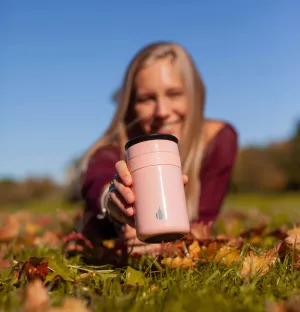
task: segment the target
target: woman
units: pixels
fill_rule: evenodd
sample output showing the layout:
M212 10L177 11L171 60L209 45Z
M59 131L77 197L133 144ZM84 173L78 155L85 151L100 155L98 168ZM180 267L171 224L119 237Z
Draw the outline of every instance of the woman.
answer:
M124 234L135 242L139 242L135 237L133 217L134 213L133 207L135 198L131 186L133 182L125 161L124 146L127 140L142 134L159 133L168 133L174 135L178 138L183 171L183 183L185 184L188 212L194 236L209 235L209 229L218 216L220 208L229 186L231 173L233 168L237 150L237 134L234 128L228 123L205 119L203 115L205 98L205 89L203 83L191 58L185 49L177 44L166 42L159 42L145 47L133 58L127 70L121 91L116 112L110 125L100 140L89 149L84 158L84 169L82 187L82 195L85 205L83 233L91 240L113 238Z

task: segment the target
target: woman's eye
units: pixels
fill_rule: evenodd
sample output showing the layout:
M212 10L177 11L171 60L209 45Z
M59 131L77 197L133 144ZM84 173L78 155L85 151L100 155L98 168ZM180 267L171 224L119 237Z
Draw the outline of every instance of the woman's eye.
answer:
M136 100L136 102L141 103L149 102L149 101L153 100L153 97L147 96L145 97L138 97Z
M173 97L178 97L182 95L184 93L181 91L169 91L168 94L168 96Z

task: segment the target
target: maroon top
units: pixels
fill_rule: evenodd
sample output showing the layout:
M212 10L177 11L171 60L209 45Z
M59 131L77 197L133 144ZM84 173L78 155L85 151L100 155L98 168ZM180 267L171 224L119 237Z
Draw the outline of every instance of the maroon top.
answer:
M195 222L203 221L205 223L213 221L218 217L221 206L228 189L238 147L237 134L235 130L230 124L226 123L225 125L209 143L205 151L199 176L201 183L201 191L199 203L199 217ZM83 231L87 236L95 235L104 239L115 237L118 235L114 227L114 224L107 219L99 220L96 216L99 212L100 199L101 193L105 184L109 183L115 174L115 164L120 158L120 150L114 146L106 146L98 150L91 159L82 186L82 196L84 201L85 209L83 223Z

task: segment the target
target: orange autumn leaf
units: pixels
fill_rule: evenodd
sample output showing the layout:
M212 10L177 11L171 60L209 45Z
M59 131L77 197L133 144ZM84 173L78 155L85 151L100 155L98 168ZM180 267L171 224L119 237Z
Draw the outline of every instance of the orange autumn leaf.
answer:
M73 298L67 298L64 302L63 306L61 307L52 307L46 310L45 312L91 312L91 310L85 307L84 303L81 300Z
M205 259L208 261L212 261L215 257L217 253L221 246L216 242L213 242L209 244L205 250L204 248L205 254Z
M241 249L244 243L244 239L240 236L236 238L231 238L226 245L227 246L232 247L237 249Z
M58 231L47 231L41 236L36 237L34 240L34 245L46 245L50 247L54 247L58 246L61 242Z
M188 269L194 266L195 264L195 262L191 259L186 257L182 258L181 257L178 257L174 258L166 258L162 260L161 261L162 264L169 268L174 269L179 268Z
M201 248L198 242L199 241L194 240L192 244L188 246L188 250L189 254L192 259L198 259L202 257L203 257L204 251L202 246ZM203 248L206 249L206 248L207 247Z
M249 239L249 243L252 245L257 245L262 243L262 237L258 235L256 235L254 236Z
M267 312L300 312L300 301L299 297L294 294L296 293L293 293L291 297L287 300L281 300L277 302L268 302L267 300L266 304Z
M31 222L30 222L25 225L24 230L25 234L29 235L33 235L32 236L37 234L41 229L41 227L35 223Z
M45 280L49 270L48 267L48 261L44 261L40 258L31 257L23 264L20 276L20 278L22 274L26 274L27 280L31 281L37 279Z
M300 236L300 227L298 226L299 227L295 227L287 231L287 235L290 236L296 236L296 235Z
M18 220L15 216L11 215L9 215L4 218L4 219L2 227L0 229L0 243L7 242L11 241L12 240L17 237L19 233L20 225Z
M277 258L277 253L275 249L272 249L262 255L255 255L253 251L250 251L248 255L245 257L240 275L242 278L251 277L255 276L256 274L260 276L264 275L268 272L270 268L275 262Z
M220 248L219 252L216 255L214 260L218 262L224 263L226 266L230 266L233 262L237 262L241 260L241 257L237 249L227 246L223 246L225 247Z
M296 235L293 235L289 236L284 239L284 243L289 250L294 249L300 252L300 234Z
M44 286L42 281L38 280L34 280L28 284L25 290L25 294L24 303L21 311L24 312L40 312L47 311L44 309L46 309L49 303L49 299L46 288Z

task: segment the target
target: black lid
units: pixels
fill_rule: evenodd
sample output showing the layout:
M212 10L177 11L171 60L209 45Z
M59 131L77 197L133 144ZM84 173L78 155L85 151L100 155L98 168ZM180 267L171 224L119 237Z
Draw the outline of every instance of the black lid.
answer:
M145 141L154 140L169 140L174 142L178 144L178 138L170 134L151 134L149 135L142 135L128 141L125 145L125 150L134 145Z

